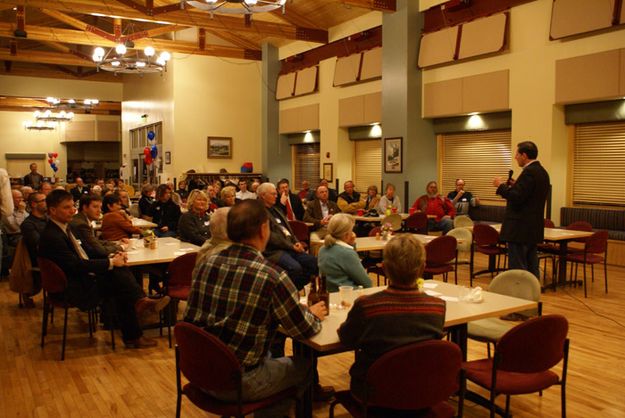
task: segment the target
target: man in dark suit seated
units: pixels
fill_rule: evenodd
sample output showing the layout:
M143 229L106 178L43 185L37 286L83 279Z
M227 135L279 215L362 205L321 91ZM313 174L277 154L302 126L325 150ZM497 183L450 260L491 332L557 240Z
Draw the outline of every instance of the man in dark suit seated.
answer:
M306 253L302 243L298 241L290 227L286 218L280 209L276 208L277 192L275 186L271 183L263 183L258 187L257 192L258 197L264 204L269 216L271 233L269 241L263 254L268 259L286 270L290 278L299 291L310 281L310 276L318 274L317 258Z
M329 194L327 186L318 186L316 193L316 199L315 199L308 203L304 217L304 222L313 223L313 228L314 232L311 233L310 238L311 241L322 241L327 233L327 226L332 216L333 215L341 212L337 204L329 200Z
M81 245L90 258L105 258L112 254L124 250L123 246L111 241L97 239L91 222L100 219L102 203L102 196L86 194L81 197L79 201L79 212L74 216L70 223L71 230L75 237L81 241Z
M88 309L94 307L104 298L109 298L114 301L118 320L124 342L127 348L143 348L156 346L156 341L142 336L142 332L138 320L138 316L148 310L159 312L169 303L169 296L157 300L146 298L143 291L126 266L126 255L119 251L110 257L99 259L90 259L70 229L69 224L75 211L71 194L63 190L53 190L46 199L48 210L49 220L40 237L39 256L50 260L57 264L66 274L68 283L63 296L67 301L81 309Z
M285 214L288 220L302 220L304 216L304 208L298 195L291 193L288 179L281 179L277 185L277 189L279 197L275 205L282 210L283 214Z
M89 188L84 182L82 178L78 177L77 177L75 181L76 182L76 186L70 190L71 195L72 194L74 201L76 201L80 200L81 196L90 194Z

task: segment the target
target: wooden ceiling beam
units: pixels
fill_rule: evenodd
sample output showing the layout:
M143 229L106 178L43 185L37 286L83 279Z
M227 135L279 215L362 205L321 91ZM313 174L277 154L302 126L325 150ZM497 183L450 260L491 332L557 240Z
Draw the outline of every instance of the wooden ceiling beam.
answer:
M92 61L80 58L72 54L42 51L25 50L21 50L16 54L12 56L10 49L4 48L0 48L0 60L5 60L21 62L25 62L43 64L51 64L77 66L97 67Z
M213 45L206 45L202 51L195 42L179 41L175 41L160 39L149 38L147 39L138 39L135 43L135 48L144 48L147 46L151 46L159 50L189 54L258 60L262 59L261 51L258 49ZM116 42L87 34L81 31L48 27L27 26L28 32L28 39L38 41L57 42L93 46L114 47ZM0 37L13 38L14 25L0 22Z
M245 38L236 35L229 32L208 30L207 32L209 32L214 35L220 38L237 46L242 48L254 50L258 50L258 46L253 42Z
M304 15L298 13L290 8L287 13L282 13L281 9L275 10L270 12L275 16L288 23L295 26L311 27L312 28L320 29L318 23Z
M61 12L55 10L43 9L39 10L44 14L70 26L83 31L97 35L102 38L112 41L115 41L115 36L95 26L85 23L80 20Z
M341 2L346 5L378 11L387 12L396 12L396 0L342 0Z
M320 29L282 24L257 20L252 20L250 25L246 26L244 19L235 17L216 14L212 19L208 13L188 8L182 10L178 9L174 11L170 11L161 19L165 19L172 24L203 27L209 30L224 30L257 36L309 41L309 42L328 43L328 31ZM90 0L0 0L0 4L22 5L69 13L97 14L121 17L131 19L145 19L157 22L161 20L153 16L147 15L136 9L123 5L115 0L101 0L97 3ZM177 2L174 6L180 5Z
M129 40L134 41L139 39L156 37L164 34L185 29L189 26L175 25L167 25L142 31L138 31L121 37L122 42Z

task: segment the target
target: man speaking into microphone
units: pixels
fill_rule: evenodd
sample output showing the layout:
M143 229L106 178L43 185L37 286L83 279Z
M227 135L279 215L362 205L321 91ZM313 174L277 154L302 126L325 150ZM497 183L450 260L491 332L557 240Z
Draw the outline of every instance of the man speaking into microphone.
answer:
M512 177L512 169L506 182L497 176L493 181L493 185L497 188L496 193L504 198L507 202L504 219L499 239L508 243L509 269L521 269L529 271L540 279L539 266L537 255L537 244L544 240L544 210L550 182L548 173L536 159L538 154L537 146L532 141L525 141L518 144L515 156L517 163L522 169L522 173L515 181Z

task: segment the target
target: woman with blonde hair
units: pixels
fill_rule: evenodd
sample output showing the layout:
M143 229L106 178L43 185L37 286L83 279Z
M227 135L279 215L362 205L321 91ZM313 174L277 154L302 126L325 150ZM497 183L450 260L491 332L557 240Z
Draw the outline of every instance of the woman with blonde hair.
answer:
M236 188L232 186L227 186L222 189L221 190L220 197L224 204L224 206L229 207L234 206L234 205L236 201Z
M356 252L353 247L356 237L353 231L354 223L353 217L348 214L340 213L332 216L328 226L328 231L324 241L324 246L319 250L318 261L320 274L326 275L328 291L333 292L338 291L339 286L361 286L368 288L372 286L372 282L365 270Z
M202 190L196 189L189 194L187 201L188 211L180 216L178 224L178 233L181 240L197 245L202 245L210 236L209 224L210 220L209 216L207 212L208 208L208 196Z

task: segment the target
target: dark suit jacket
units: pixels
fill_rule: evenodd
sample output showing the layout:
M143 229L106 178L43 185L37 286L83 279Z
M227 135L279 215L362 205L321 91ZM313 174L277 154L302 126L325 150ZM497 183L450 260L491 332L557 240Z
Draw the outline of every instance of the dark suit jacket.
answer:
M316 199L308 203L304 217L304 222L309 222L314 224L314 230L321 228L321 223L320 223L323 218L320 201ZM341 211L336 203L328 200L327 204L328 206L329 214L341 213Z
M99 298L95 278L88 274L92 273L99 275L106 273L109 268L109 262L108 258L102 259L96 259L82 260L76 251L69 237L64 233L60 227L50 220L41 234L39 250L39 256L50 260L57 264L65 273L68 281L68 285L65 294L68 301L76 305L80 308L88 308L93 306L98 302Z
M514 185L509 187L506 183L500 185L496 192L507 200L506 210L500 235L501 241L531 244L542 242L544 238L544 210L550 182L548 174L539 162L535 161L524 168Z
M78 189L80 188L78 186L71 189L70 192L71 193L74 200L74 201L78 201L81 197L83 195L91 193L89 187L85 185L82 189Z
M303 220L304 214L304 208L298 195L289 192L289 198L294 215L297 220ZM286 206L281 204L280 199L279 195L275 205L280 208L285 216L287 212Z
M81 245L90 258L107 258L109 254L122 250L121 247L111 242L97 239L90 222L85 214L79 211L73 218L70 224L71 231L77 239L81 241Z
M288 221L282 211L274 205L272 208L267 209L270 222L270 238L265 250L263 253L265 257L272 261L277 263L284 252L289 251L294 251L292 246L298 242L298 241L290 227ZM286 228L290 236L287 237L283 231L282 227Z
M33 174L34 173L30 173L26 175L25 175L23 179L23 185L25 186L29 186L33 187L33 189L37 190L40 186L43 181L43 177L41 174L37 173Z

